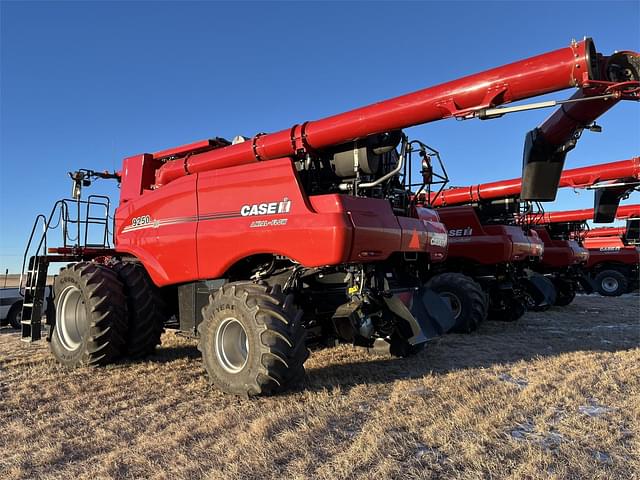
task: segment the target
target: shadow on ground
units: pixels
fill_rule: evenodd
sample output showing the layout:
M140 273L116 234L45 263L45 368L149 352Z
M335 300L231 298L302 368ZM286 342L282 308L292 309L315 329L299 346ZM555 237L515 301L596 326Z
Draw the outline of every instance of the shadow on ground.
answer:
M582 297L574 304L564 307L555 307L545 312L529 312L519 321L512 323L489 321L483 324L477 332L465 335L453 334L439 338L428 344L424 351L414 357L398 359L373 354L357 355L363 361L353 363L352 347L343 346L328 354L334 361L323 360L322 366L307 365L307 388L322 389L339 384L343 386L352 386L360 384L385 383L403 379L423 377L427 373L443 374L455 370L482 368L579 351L617 351L640 347L640 297L636 295L618 298Z

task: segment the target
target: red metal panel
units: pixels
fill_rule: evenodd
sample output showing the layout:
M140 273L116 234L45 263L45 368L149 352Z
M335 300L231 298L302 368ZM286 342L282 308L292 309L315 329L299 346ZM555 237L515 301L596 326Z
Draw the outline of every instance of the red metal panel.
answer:
M338 195L328 195L324 201L317 200L318 207L328 206L328 211L315 210L303 195L290 159L283 159L265 164L257 164L248 176L246 168L238 167L199 173L198 196L200 219L197 236L200 278L216 278L221 276L236 262L251 255L267 253L286 256L306 266L318 266L343 263L348 259L352 246L353 228ZM260 205L276 205L273 213L259 214ZM278 206L283 202L290 202L287 207L278 212Z
M544 254L541 260L541 266L547 271L552 271L574 265L586 264L589 255L588 250L579 245L575 240L562 240L552 239L545 227L536 227L536 231L539 237L544 243Z
M192 153L200 151L207 150L213 148L212 142L209 140L204 140L160 151L153 154L153 158L158 159L175 156L181 156L187 153Z
M136 256L145 266L155 284L160 286L191 281L198 278L196 246L197 214L196 184L197 176L188 176L177 180L155 195L143 195L134 202L123 203L115 212L115 227L116 251Z
M617 242L595 242L588 246L589 254L589 260L586 267L590 269L600 264L605 263L609 264L614 263L633 266L640 264L640 253L637 247L629 247Z
M449 234L448 259L463 259L480 264L487 265L525 260L531 257L541 256L543 251L543 242L536 236L527 236L519 226L491 225L482 225L479 220L473 207L467 206L445 207L438 210L441 220L445 224Z

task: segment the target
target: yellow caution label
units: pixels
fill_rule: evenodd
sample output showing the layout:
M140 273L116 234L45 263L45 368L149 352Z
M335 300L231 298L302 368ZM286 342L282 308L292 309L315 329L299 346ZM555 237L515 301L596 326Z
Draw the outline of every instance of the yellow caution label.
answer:
M349 287L348 292L350 295L353 294L357 293L359 289L358 286L351 286L353 287Z

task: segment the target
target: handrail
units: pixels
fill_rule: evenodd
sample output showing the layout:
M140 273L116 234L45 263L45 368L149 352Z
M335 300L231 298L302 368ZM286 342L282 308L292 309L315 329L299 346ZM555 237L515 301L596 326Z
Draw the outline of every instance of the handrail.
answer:
M104 225L103 248L111 248L108 238L110 205L110 199L103 195L90 195L87 200L73 199L60 199L56 201L48 218L43 214L37 214L24 252L19 285L19 292L23 296L24 286L25 268L33 243L36 230L42 220L43 226L43 232L35 251L35 256L40 256L42 251L46 255L48 235L49 231L54 230L61 226L63 247L69 247L73 241L76 247L86 247L88 243L88 224ZM94 217L90 215L91 205L105 207L105 217ZM69 224L77 224L77 233L75 238L69 237ZM69 211L69 202L75 203L77 209L75 218L71 218ZM58 211L60 216L58 221L52 228L52 221ZM82 224L84 224L84 243L81 242L81 236ZM81 215L83 205L87 209L83 219Z

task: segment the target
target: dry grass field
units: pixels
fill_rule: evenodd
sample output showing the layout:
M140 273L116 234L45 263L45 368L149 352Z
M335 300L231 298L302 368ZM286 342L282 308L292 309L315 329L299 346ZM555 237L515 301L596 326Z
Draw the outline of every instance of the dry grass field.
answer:
M640 466L640 297L603 298L581 296L571 306L528 315L514 324L488 322L473 335L449 335L434 342L420 356L404 360L392 359L347 346L314 352L307 364L308 378L301 390L270 398L245 400L223 395L208 385L194 342L167 331L158 354L146 361L100 369L60 370L48 353L46 342L29 346L21 344L15 332L4 328L0 334L0 478L9 479L155 478L160 479L399 478L530 479L639 478Z

